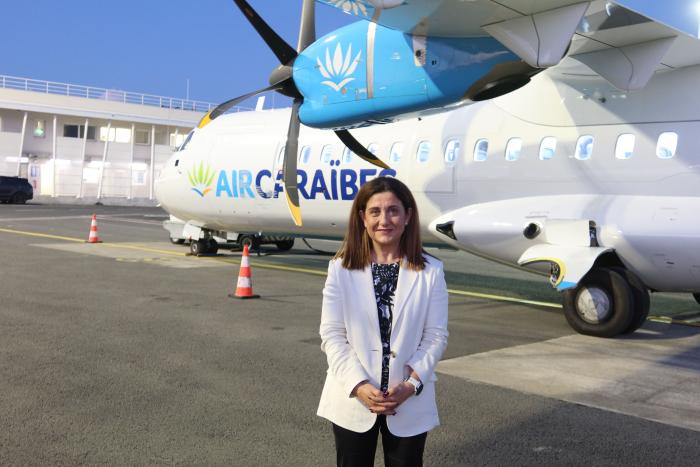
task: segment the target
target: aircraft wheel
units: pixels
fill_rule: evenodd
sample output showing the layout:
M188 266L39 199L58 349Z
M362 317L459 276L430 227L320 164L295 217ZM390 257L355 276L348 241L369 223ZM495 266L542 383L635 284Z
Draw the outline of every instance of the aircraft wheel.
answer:
M218 242L212 238L208 242L208 247L206 252L209 254L213 254L211 255L217 254L219 247Z
M289 240L279 241L275 243L277 247L280 251L287 251L291 249L293 247L294 243L294 239Z
M238 242L242 248L247 245L249 250L249 251L256 250L260 249L260 242L255 236L249 235L244 235L239 238Z
M207 253L208 247L208 241L200 239L196 241L192 241L190 245L190 251L192 255L199 256Z
M177 238L170 237L170 242L173 244L181 245L185 243L185 239Z
M614 337L625 332L629 329L634 317L633 309L634 303L634 297L631 286L621 274L611 269L601 268L590 271L575 288L565 291L563 299L565 316L569 324L573 329L582 334L600 337Z
M700 293L694 293L693 296L697 303L700 304Z
M633 297L633 305L632 307L633 317L629 327L623 333L632 333L641 327L645 322L648 316L650 308L650 299L648 289L636 275L630 271L624 268L617 268L611 268L616 272L623 276L630 286Z

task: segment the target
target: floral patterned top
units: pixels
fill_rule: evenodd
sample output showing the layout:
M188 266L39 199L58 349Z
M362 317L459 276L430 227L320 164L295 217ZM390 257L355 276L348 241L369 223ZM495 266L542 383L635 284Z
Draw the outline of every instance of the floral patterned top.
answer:
M390 342L392 323L393 299L397 286L399 270L399 263L382 264L372 263L371 267L379 321L379 327L382 345L382 369L380 389L384 392L388 391L389 368L391 353Z

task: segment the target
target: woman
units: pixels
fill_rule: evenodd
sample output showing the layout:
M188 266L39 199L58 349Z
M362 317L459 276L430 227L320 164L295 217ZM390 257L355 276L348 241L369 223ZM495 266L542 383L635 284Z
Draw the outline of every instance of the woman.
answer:
M424 252L421 245L419 220L415 200L407 187L395 178L379 177L362 186L353 203L344 243L334 259L330 262L324 291L320 332L329 367L317 414L333 422L338 466L373 466L378 435L381 431L385 466L421 466L427 432L439 424L434 387L434 370L447 345L447 294L442 263Z

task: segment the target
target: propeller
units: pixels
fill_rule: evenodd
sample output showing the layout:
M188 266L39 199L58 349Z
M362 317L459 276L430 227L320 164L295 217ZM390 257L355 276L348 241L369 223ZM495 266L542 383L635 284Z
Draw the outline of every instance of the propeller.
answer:
M268 87L228 100L207 113L199 122L198 127L203 127L237 104L257 94L273 90L294 99L293 103L284 156L283 175L286 198L290 212L296 225L301 226L302 222L297 183L297 162L298 140L300 127L299 110L305 99L293 82L292 69L294 62L298 55L316 40L315 27L315 0L303 0L298 44L296 51L276 33L245 0L233 0L236 5L279 60L280 64L270 75ZM336 135L353 153L368 162L385 169L389 167L366 148L347 130L335 130Z

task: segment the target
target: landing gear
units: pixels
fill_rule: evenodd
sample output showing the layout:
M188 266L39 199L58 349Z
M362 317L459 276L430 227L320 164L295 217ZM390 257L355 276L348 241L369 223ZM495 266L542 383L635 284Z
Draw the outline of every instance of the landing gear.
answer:
M239 237L238 242L242 248L248 246L249 251L255 250L259 250L260 246L260 240L256 236L252 235L243 235Z
M648 289L635 274L628 270L623 268L611 268L622 275L629 285L633 296L633 308L632 306L633 317L629 326L623 333L632 333L641 327L645 322L648 316L650 308L650 299Z
M293 247L294 243L294 239L290 239L290 240L277 241L275 244L280 251L287 251L291 249Z
M218 243L213 239L202 239L195 241L190 242L190 251L192 255L196 256L200 256L206 254L216 254L218 251Z
M185 239L180 238L176 238L170 237L170 242L173 244L181 245L185 243Z
M573 329L582 334L600 337L613 337L626 332L634 327L635 317L635 295L630 284L623 274L613 269L600 268L590 271L581 281L577 287L564 292L564 314L569 324Z

